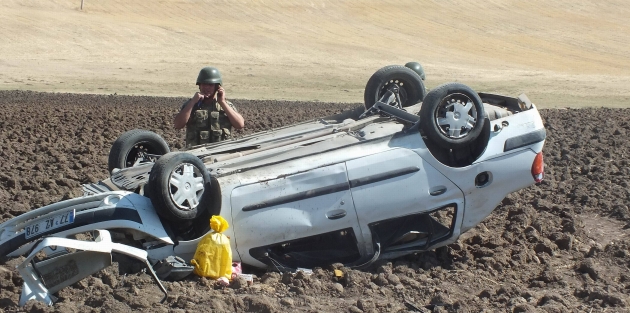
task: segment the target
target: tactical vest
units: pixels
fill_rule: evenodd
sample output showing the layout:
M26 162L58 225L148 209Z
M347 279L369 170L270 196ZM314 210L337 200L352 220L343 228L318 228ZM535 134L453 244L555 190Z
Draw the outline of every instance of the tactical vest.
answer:
M195 105L192 111L186 127L186 146L189 147L202 144L216 142L231 138L231 130L232 126L227 115L215 99L211 101L205 101L199 106ZM228 104L235 110L234 106L228 100Z

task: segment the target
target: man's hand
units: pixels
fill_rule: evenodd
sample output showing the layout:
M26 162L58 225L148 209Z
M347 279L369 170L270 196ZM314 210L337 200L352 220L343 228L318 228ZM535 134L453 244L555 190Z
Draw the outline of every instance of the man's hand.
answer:
M199 92L196 92L193 98L192 102L196 104L197 103L204 100L206 96Z
M173 122L175 129L180 129L184 127L187 123L189 119L194 106L202 101L207 97L205 95L199 92L196 92L191 99L187 101L178 114L174 118Z
M226 98L225 100L226 94L224 88L220 85L219 84L217 91L217 100L220 104L225 103L226 103Z
M222 86L219 85L217 91L217 102L222 108L225 112L230 122L234 128L238 129L242 129L244 126L244 121L243 117L230 106L225 98L226 98L226 93Z

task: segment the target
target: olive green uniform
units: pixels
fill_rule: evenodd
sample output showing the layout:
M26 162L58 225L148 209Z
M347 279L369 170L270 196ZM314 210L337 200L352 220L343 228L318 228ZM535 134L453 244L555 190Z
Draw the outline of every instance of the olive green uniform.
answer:
M204 102L198 105L196 103L191 113L191 115L186 125L186 147L189 147L202 144L222 141L231 138L231 133L232 125L226 113L216 99L212 99ZM227 104L236 111L236 109L232 103L227 100ZM185 104L181 107L184 108Z

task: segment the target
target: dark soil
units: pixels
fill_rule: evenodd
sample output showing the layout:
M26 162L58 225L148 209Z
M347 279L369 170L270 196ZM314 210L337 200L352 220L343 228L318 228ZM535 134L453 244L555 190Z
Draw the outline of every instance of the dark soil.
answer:
M23 308L17 307L22 281L14 267L21 259L0 260L0 312L126 312L133 310L166 312L462 312L630 312L630 166L630 109L542 109L548 136L544 151L547 174L543 183L509 195L489 218L448 247L378 264L365 271L340 268L345 276L336 278L332 267L314 270L312 275L267 273L245 268L256 276L252 287L237 281L227 288L219 288L206 279L190 278L180 282L164 282L170 294L164 303L158 303L162 296L157 286L138 264L118 257L114 265L59 292L59 301L51 308L32 300ZM112 143L121 133L134 128L148 129L162 135L174 150L183 148L184 132L172 129L172 118L185 98L168 98L37 93L18 91L0 91L0 222L56 201L82 195L80 185L107 178L107 154ZM246 120L245 134L332 114L355 107L359 104L309 103L278 101L233 100Z

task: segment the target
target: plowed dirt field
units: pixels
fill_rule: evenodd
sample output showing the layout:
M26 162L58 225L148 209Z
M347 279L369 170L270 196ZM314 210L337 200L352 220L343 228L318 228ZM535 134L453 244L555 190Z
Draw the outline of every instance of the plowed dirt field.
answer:
M546 109L541 111L548 133L545 149L546 177L543 183L509 195L488 219L446 248L377 264L364 271L341 268L345 275L342 279L335 278L332 267L316 268L311 276L284 274L245 269L257 276L252 287L234 283L229 288L217 288L206 279L190 278L180 282L164 282L170 294L164 303L159 303L162 293L137 262L118 257L114 265L59 292L59 300L52 308L32 301L23 308L17 307L22 281L14 267L21 260L0 260L0 312L126 312L133 310L166 312L630 312L630 166L630 109L599 108L594 109ZM94 182L107 177L107 154L112 143L124 130L144 128L161 134L174 149L182 148L183 131L174 131L170 122L184 98L85 95L20 91L0 91L0 222L43 205L82 194L80 184ZM244 133L250 133L339 112L362 104L347 104L254 100L232 100L248 122Z

